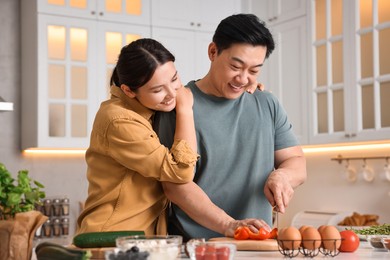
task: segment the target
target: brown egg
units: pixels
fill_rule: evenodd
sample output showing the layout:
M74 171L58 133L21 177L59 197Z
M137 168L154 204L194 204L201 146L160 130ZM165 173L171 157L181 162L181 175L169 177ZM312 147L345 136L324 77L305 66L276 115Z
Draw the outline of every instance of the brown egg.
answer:
M334 226L329 225L324 228L321 234L323 245L324 248L330 251L333 251L338 250L341 244L341 237L340 233L336 227Z
M322 233L324 229L327 225L323 225L319 226L317 230L318 230L320 234Z
M312 227L308 227L303 231L302 236L302 244L304 248L310 250L314 250L320 247L321 243L321 236L319 232L316 228Z
M300 246L302 238L300 233L298 229L292 226L289 227L281 230L281 231L278 235L279 244L282 249L290 249L288 250L298 249Z
M303 231L307 228L312 226L304 225L300 227L299 230L302 236Z

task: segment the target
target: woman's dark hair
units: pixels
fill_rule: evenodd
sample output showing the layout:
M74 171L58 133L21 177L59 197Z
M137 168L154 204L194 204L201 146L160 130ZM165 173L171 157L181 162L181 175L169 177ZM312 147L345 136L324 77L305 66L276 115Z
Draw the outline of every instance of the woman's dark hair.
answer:
M120 87L123 84L127 85L133 91L134 91L148 82L152 77L157 67L170 61L174 62L175 58L162 44L155 40L147 38L143 38L132 42L129 44L123 47L118 58L117 64L113 71L110 84Z
M228 17L221 21L217 28L213 37L213 41L216 45L218 49L218 55L224 50L230 48L232 44L241 43L246 43L251 44L254 46L259 46L257 45L265 46L267 49L265 58L268 58L274 49L275 45L272 35L266 26L264 21L262 21L256 16L252 14L237 14Z

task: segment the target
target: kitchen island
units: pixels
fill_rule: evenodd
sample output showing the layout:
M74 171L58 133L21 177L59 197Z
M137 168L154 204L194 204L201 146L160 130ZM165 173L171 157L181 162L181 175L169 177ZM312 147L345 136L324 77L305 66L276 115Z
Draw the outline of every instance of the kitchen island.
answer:
M357 251L350 253L341 253L334 257L329 256L325 256L320 253L312 259L329 259L342 260L355 260L378 259L390 259L390 252L385 249L374 249L366 242L361 241L360 245ZM241 260L254 259L258 260L281 259L289 259L291 258L283 256L279 251L237 251L236 255L234 259L237 260ZM310 259L310 257L306 257L300 253L298 256L290 259ZM181 259L190 259L187 257L182 255Z

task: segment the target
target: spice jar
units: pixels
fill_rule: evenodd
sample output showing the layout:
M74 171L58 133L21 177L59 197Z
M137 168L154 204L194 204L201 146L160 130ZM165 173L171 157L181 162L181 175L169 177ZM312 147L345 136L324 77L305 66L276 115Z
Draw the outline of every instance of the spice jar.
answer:
M52 203L53 213L54 216L61 216L61 211L62 213L60 199L56 198L57 199L54 199Z
M61 236L61 226L60 219L56 218L53 221L53 235L56 236Z
M49 219L47 219L45 223L44 223L42 227L43 231L43 236L46 237L51 237L52 235L52 229L51 220Z
M69 235L69 218L62 218L61 224L62 228L62 235Z
M62 198L62 214L63 216L67 216L69 215L69 211L70 203L68 198L64 198L63 200Z
M53 215L52 214L52 207L51 200L49 199L45 199L43 203L43 205L44 215L49 216Z

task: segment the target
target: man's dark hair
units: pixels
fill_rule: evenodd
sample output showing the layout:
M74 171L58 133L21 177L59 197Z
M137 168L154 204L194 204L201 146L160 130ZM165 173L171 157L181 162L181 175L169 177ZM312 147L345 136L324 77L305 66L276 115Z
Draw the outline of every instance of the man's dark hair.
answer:
M218 26L213 37L213 41L216 45L218 49L218 53L219 55L222 51L231 47L231 45L239 43L246 43L251 44L254 46L259 46L257 45L265 46L267 49L265 58L268 58L274 49L275 45L272 35L266 26L264 21L261 20L256 16L252 14L237 14L228 17L222 20Z

